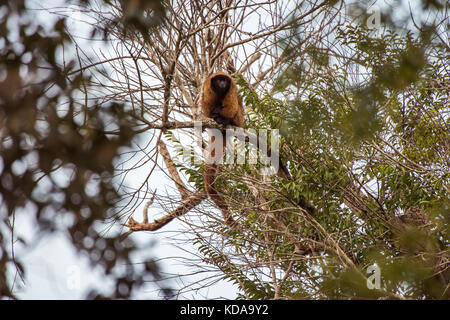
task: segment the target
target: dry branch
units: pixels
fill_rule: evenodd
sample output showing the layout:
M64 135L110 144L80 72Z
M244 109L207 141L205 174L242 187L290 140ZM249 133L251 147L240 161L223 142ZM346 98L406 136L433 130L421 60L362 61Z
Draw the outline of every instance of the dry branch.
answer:
M206 198L206 194L202 191L198 191L184 199L180 205L174 210L165 215L159 219L155 219L152 223L144 222L140 223L130 217L128 221L124 226L128 227L129 231L125 234L126 236L131 233L137 231L154 231L159 229L164 226L170 222L175 218L179 217L185 214L198 205Z

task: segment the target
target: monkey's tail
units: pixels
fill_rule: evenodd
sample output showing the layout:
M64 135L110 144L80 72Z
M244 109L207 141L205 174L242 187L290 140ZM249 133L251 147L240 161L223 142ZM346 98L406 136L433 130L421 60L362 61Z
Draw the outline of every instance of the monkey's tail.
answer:
M222 213L226 224L231 228L236 228L237 224L233 217L228 205L222 197L217 191L216 186L216 180L219 170L219 166L215 163L209 164L205 162L204 177L204 182L206 191L211 200L218 206Z

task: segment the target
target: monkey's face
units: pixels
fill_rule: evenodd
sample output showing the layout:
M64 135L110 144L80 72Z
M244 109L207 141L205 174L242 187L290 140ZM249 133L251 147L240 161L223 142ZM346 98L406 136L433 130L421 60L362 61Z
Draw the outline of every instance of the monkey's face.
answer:
M226 76L222 75L218 75L212 78L211 79L211 86L212 88L218 96L223 97L224 97L230 88L231 82L230 78Z

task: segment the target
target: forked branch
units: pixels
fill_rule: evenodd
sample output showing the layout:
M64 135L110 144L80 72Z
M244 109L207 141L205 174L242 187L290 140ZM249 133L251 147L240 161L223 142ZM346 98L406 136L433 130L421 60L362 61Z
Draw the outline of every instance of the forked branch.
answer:
M127 236L133 232L138 231L154 231L159 229L167 224L175 218L179 217L185 214L198 205L206 198L206 194L202 191L198 191L185 198L177 208L159 219L155 219L153 222L149 223L147 217L147 222L145 222L147 216L147 212L148 206L144 207L144 220L142 223L138 222L131 217L129 218L128 222L124 226L128 227L129 231L124 235Z

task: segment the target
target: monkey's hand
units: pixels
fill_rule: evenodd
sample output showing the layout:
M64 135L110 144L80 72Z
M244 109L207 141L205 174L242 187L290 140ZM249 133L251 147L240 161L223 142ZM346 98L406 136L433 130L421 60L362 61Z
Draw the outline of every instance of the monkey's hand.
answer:
M220 108L216 108L211 112L210 116L213 120L225 127L229 125L234 125L233 119L230 119L221 115L220 112Z

